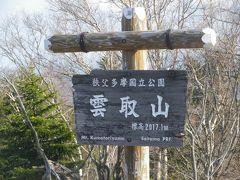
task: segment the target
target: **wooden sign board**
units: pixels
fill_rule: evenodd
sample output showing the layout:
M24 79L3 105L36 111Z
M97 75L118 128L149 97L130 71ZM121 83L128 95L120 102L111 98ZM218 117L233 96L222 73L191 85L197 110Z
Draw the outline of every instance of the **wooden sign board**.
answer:
M74 75L72 80L74 91L74 103L77 139L79 144L119 145L136 146L156 146L167 147L182 146L183 142L182 137L184 129L186 108L187 76L186 71L171 70L155 71L136 71L132 70L116 71L111 71L95 70L89 75Z

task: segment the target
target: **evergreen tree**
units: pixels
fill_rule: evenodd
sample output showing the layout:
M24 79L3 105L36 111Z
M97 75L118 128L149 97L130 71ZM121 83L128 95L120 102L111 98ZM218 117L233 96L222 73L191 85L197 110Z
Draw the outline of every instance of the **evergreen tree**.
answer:
M40 142L44 151L48 158L54 161L65 161L74 156L77 147L73 140L73 135L66 123L61 117L57 109L58 109L59 104L54 103L54 98L56 98L56 93L50 92L44 83L42 78L34 74L33 70L30 70L30 75L21 77L14 83L20 94L28 115L39 136ZM8 92L8 95L3 95L0 101L0 174L2 174L2 178L17 179L31 178L30 174L35 174L35 167L39 167L43 165L42 159L38 157L37 152L34 146L34 139L32 133L25 124L23 116L19 110L18 104L14 101L14 92ZM28 175L23 177L23 174Z

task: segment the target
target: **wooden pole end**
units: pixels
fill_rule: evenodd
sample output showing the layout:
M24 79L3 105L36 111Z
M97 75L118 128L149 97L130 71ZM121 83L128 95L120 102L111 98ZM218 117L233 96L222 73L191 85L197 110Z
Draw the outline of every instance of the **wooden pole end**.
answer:
M201 39L204 44L204 48L209 48L213 47L216 43L216 37L217 37L216 33L213 29L209 28L205 28L201 31L204 33Z
M146 19L146 15L145 8L143 7L137 7L133 8L127 7L123 9L123 13L122 13L125 18L129 20L133 18L135 16L137 16L139 20L144 21Z
M47 39L44 40L44 49L48 51L49 52L54 52L51 50L50 49L52 45L51 41L49 39L53 36L49 36L45 38Z

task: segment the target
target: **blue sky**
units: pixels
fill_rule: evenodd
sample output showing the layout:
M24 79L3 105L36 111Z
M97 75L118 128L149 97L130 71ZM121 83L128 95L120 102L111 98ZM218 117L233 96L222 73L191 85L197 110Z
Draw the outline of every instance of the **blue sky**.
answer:
M0 0L0 17L3 17L8 16L12 14L16 14L24 10L27 12L36 12L43 11L46 6L46 1L44 0Z
M0 24L3 18L4 19L11 16L11 15L15 15L20 14L24 11L29 12L27 13L42 12L47 6L47 4L45 0L0 0ZM6 60L5 58L1 57L0 58L0 71L5 68L7 67L11 67L11 63Z

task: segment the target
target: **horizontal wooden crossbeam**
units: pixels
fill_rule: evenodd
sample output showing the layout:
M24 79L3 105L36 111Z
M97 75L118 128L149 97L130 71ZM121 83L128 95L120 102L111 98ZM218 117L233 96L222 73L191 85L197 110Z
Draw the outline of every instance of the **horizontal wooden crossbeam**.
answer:
M126 31L121 32L99 33L83 33L76 35L54 35L50 37L45 40L45 49L52 52L56 53L71 52L79 52L102 51L110 51L123 50L127 51L138 50L161 49L171 49L194 48L202 48L206 45L215 45L216 41L216 33L211 28L206 28L202 30L177 30L155 31L144 31L140 32Z

